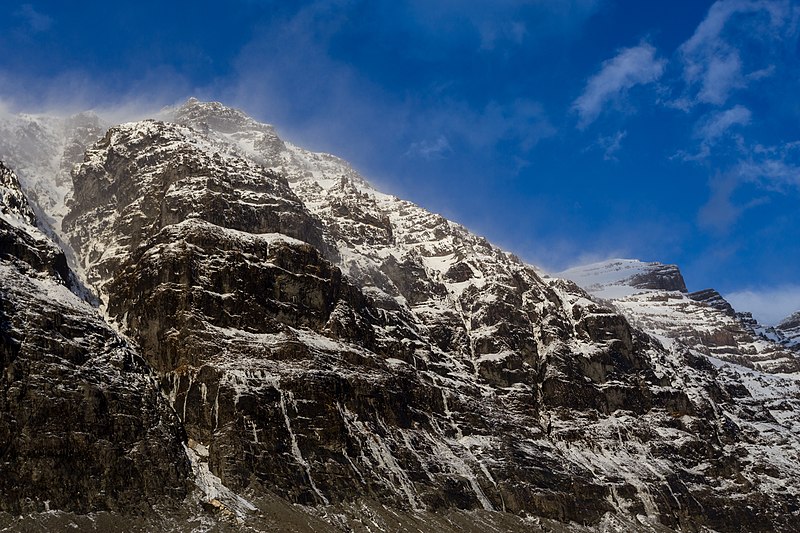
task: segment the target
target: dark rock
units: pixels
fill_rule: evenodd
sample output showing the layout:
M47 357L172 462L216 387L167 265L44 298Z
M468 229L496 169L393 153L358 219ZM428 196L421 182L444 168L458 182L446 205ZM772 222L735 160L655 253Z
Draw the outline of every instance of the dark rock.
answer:
M643 289L653 289L671 291L687 292L687 290L684 279L680 270L676 265L669 265L654 263L648 265L647 272L633 276L630 280L631 286Z
M689 298L706 304L716 309L721 311L728 316L734 317L736 316L736 312L730 304L714 289L707 289L694 292L688 294Z
M0 511L23 513L56 509L83 513L102 510L126 513L150 513L154 506L180 503L190 489L188 461L183 449L184 433L177 418L161 396L145 362L64 284L68 277L63 253L31 224L28 205L3 202L0 209L7 216L11 209L26 215L19 226L10 225L6 217L0 218L0 427ZM13 176L3 175L3 188L15 188ZM0 175L8 171L0 164Z

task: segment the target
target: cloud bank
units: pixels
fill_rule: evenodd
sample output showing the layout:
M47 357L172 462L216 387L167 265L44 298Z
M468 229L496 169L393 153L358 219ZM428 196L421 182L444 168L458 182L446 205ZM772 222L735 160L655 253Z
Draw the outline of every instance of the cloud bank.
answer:
M741 312L746 311L751 312L758 321L765 325L775 325L794 312L800 311L800 285L786 285L778 287L758 289L751 289L729 293L724 296L736 310Z

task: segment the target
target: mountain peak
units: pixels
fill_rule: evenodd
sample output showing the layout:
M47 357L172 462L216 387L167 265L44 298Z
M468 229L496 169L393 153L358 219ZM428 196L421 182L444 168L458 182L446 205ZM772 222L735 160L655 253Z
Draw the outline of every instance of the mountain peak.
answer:
M223 134L237 133L246 130L272 131L272 127L268 125L259 123L240 110L215 101L205 102L192 97L176 109L170 118L176 122L189 125L201 130L209 128Z
M644 262L634 259L625 259L617 258L572 268L559 273L554 276L572 280L589 292L600 298L607 299L618 298L644 291L656 290L676 291L686 293L687 289L682 275L677 265L654 262Z

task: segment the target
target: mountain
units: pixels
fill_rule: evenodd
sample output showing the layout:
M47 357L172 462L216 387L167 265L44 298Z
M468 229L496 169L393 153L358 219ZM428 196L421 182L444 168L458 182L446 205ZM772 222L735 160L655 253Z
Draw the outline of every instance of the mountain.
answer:
M43 421L77 418L63 427L42 421L44 443L23 439L31 450L12 447L25 406L12 406L0 424L0 445L4 511L33 513L10 522L17 528L50 527L58 520L100 527L189 530L196 526L305 531L458 531L739 530L744 523L753 531L799 529L800 378L778 345L757 339L745 347L744 331L733 333L736 354L694 342L706 319L710 338L727 315L707 296L691 299L677 267L627 262L591 273L605 300L598 300L567 279L549 277L459 225L411 203L377 191L346 162L283 142L273 129L226 105L191 100L151 120L115 125L87 143L63 193L51 195L49 220L37 220L20 189L35 203L57 186L59 173L39 173L38 153L58 154L68 130L43 140L46 150L17 157L22 187L9 180L1 201L15 221L0 251L6 275L0 286L2 353L46 354L47 365L67 366L79 346L87 354L72 374L31 366L27 380L46 378L51 388L26 388ZM681 299L670 313L694 320L677 328L627 308L652 309L655 302ZM28 236L34 233L59 268L30 267ZM87 408L68 392L85 390L83 372L98 372L104 380ZM58 442L79 437L80 468L62 462ZM135 363L104 366L109 346ZM36 454L49 468L45 484L26 458ZM94 403L127 431L95 422ZM6 357L3 390L12 390L16 380ZM129 483L115 472L127 449ZM79 485L81 496L71 499L57 489ZM105 443L107 455L94 456L93 442ZM133 503L127 495L138 490L143 498ZM39 320L48 313L66 320ZM35 224L51 231L51 240Z
M103 135L110 125L91 112L84 112L64 118L45 115L33 115L27 114L4 116L0 114L0 159L24 177L26 194L32 199L31 207L38 211L39 221L60 232L60 222L68 210L67 205L72 189L71 171L74 165L82 161L85 149Z
M775 326L775 330L780 334L780 342L785 345L796 350L800 349L800 311L799 311L782 320L779 324Z
M73 294L64 253L34 225L36 218L23 196L15 175L0 163L0 363L3 369L0 402L0 479L0 510L17 514L48 509L67 509L83 513L96 510L145 512L163 498L185 497L190 490L190 465L182 448L183 430L180 421L159 392L159 388L141 357L97 315L96 310Z
M800 360L796 353L775 342L762 333L764 329L749 314L737 312L717 291L710 289L688 293L682 275L677 266L626 259L616 259L571 269L555 275L574 281L595 297L607 302L626 317L630 322L657 338L668 348L675 343L698 354L771 373L799 372Z

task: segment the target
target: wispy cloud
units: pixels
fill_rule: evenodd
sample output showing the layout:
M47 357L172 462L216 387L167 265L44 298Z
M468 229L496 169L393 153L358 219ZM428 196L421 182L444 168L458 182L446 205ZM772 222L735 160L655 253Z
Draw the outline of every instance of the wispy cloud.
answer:
M486 50L493 50L498 43L511 43L517 45L522 45L528 32L526 24L520 21L511 21L498 25L482 25L478 27L481 43L481 49Z
M731 128L738 125L745 126L750 123L752 114L750 110L741 105L737 105L722 112L712 112L701 121L696 132L696 136L702 139L703 143L712 143L723 135Z
M156 66L142 71L138 80L125 83L123 88L107 80L98 79L83 71L66 71L47 78L26 77L0 69L0 98L4 107L10 112L44 113L59 116L64 116L92 109L110 121L117 122L139 119L152 116L164 106L174 104L192 95L203 98L209 92L194 86L182 75L171 68Z
M699 111L705 112L695 123L693 137L697 143L694 148L680 151L674 157L719 169L709 180L709 199L698 212L697 220L700 227L718 233L728 233L743 215L755 207L772 201L779 195L793 194L800 190L800 160L794 143L785 143L770 147L758 145L753 136L764 133L764 120L775 120L776 116L760 116L764 109L754 98L742 99L771 77L779 78L770 90L780 91L795 84L785 80L796 79L796 68L794 62L800 16L800 6L789 0L717 0L711 7L690 38L678 48L683 85L681 96L670 103L692 116ZM728 108L720 111L707 111L708 105ZM778 101L787 97L777 92L772 99ZM756 116L762 123L753 125Z
M50 29L54 22L51 17L35 9L32 4L27 3L22 5L16 10L14 14L25 21L30 30L36 33L44 32Z
M479 46L481 50L495 50L506 46L535 45L535 40L528 37L539 37L556 34L563 36L576 32L586 20L603 5L604 0L561 0L557 2L547 2L523 0L510 0L478 1L465 2L461 0L410 0L407 4L410 14L415 18L418 28L433 35L438 39L447 39L466 28L474 30L479 38ZM458 24L452 24L457 18Z
M740 152L745 151L743 137L739 135L732 135L729 131L738 126L747 126L751 123L752 114L749 109L741 105L737 105L724 111L712 111L700 118L695 125L693 137L699 141L698 151L680 150L672 157L688 161L704 161L711 156L716 145L728 137L733 138Z
M797 194L800 190L800 141L769 147L758 145L749 149L749 155L738 162L726 172L711 179L709 184L711 193L709 200L698 213L698 222L702 227L719 232L727 232L743 213L752 208L769 202L772 195Z
M616 154L622 149L622 142L627 136L627 131L621 130L607 136L601 136L591 145L584 150L585 151L595 150L600 149L603 153L603 159L607 161L618 161Z
M738 52L732 50L726 54L709 58L705 66L701 88L697 97L700 102L721 105L726 102L731 91L745 87L746 83L741 71L742 67Z
M755 288L732 292L724 296L738 312L750 311L758 321L765 325L774 325L794 312L800 310L800 285L789 284L775 287Z
M690 91L689 95L679 99L680 106L690 106L696 103L705 103L715 105L724 105L735 90L745 88L752 82L772 74L770 66L746 74L741 48L748 43L752 53L753 43L767 43L796 34L797 29L795 20L796 11L791 2L780 0L719 0L711 6L705 19L700 23L691 37L681 45L679 52L683 65L683 77ZM728 37L725 30L732 25L736 27L735 37ZM735 17L738 24L730 24Z
M797 152L800 147L800 143L790 143L778 148L769 148L757 147L750 158L737 164L736 171L741 180L758 184L766 190L782 193L796 192L800 190L800 163Z
M460 104L452 107L445 106L442 115L437 119L449 125L450 129L461 134L474 147L489 147L500 141L512 141L525 151L529 150L542 140L555 134L555 129L550 122L541 104L535 101L526 99L518 99L508 103L491 102L480 112L471 111Z
M762 193L743 200L734 200L734 194L741 185L740 177L736 169L715 177L709 181L710 195L708 201L701 207L698 213L698 223L702 228L721 234L729 232L740 217L745 211L768 202L768 197Z
M414 142L410 145L406 155L430 160L437 159L443 159L453 151L447 139L444 135L440 135L433 140L426 139Z
M584 128L596 120L610 102L623 97L627 91L637 85L642 85L655 82L662 76L666 64L666 60L656 58L656 49L648 43L643 43L635 47L622 49L614 58L604 61L599 71L589 79L583 92L573 103L573 108L579 115L579 127Z

